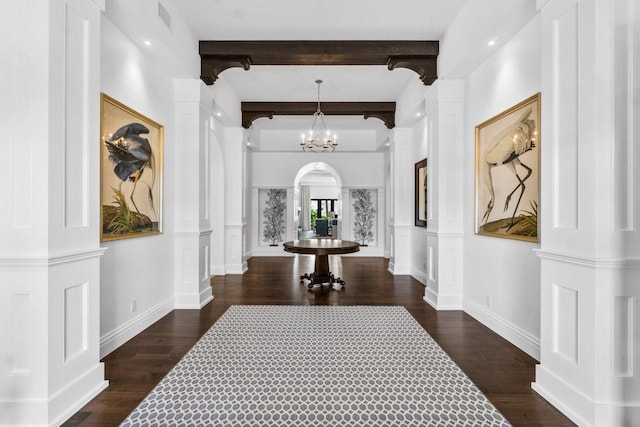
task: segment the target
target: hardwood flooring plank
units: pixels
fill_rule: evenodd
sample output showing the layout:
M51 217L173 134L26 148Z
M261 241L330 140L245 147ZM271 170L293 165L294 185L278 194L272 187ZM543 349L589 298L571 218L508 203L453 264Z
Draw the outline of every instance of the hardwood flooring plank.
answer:
M438 312L423 301L424 286L410 276L394 276L388 272L388 261L382 258L356 257L330 257L330 270L347 282L344 291L335 291L327 288L310 290L298 280L300 275L313 270L313 256L299 255L295 257L254 257L249 260L249 271L243 275L229 275L211 278L214 300L201 310L175 310L104 358L106 377L110 382L110 386L70 418L63 426L101 427L118 425L231 305L271 304L294 305L403 305L514 426L573 426L572 422L532 390L530 384L534 380L535 360L463 312L459 311Z

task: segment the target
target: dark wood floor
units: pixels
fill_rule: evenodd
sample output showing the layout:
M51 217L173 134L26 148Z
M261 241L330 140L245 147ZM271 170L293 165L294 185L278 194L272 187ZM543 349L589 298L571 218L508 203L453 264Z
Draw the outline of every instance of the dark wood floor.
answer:
M65 426L114 426L119 424L226 310L231 305L275 304L296 305L402 305L406 308L514 426L570 426L574 424L532 390L530 384L534 379L535 360L518 349L463 312L437 312L422 300L424 286L409 276L394 276L387 272L387 261L381 258L345 257L330 257L330 269L348 283L345 290L339 292L328 289L309 291L299 281L299 274L313 270L313 256L290 257L257 257L249 260L249 271L243 275L230 275L212 278L214 300L201 310L175 310L109 355L104 359L109 387L90 402L66 422Z

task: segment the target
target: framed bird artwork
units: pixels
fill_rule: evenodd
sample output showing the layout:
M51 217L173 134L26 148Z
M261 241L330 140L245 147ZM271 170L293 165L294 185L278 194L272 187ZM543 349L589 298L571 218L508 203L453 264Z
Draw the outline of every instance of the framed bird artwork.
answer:
M540 167L540 119L541 97L538 93L475 127L475 228L476 234L536 242L539 241Z
M414 203L415 211L415 219L414 226L427 227L428 205L427 206L428 196L428 179L427 166L428 162L426 158L414 164L414 180L415 184L414 188L415 194L415 199Z
M101 240L105 241L157 234L162 233L162 178L163 156L163 126L104 94L101 95Z

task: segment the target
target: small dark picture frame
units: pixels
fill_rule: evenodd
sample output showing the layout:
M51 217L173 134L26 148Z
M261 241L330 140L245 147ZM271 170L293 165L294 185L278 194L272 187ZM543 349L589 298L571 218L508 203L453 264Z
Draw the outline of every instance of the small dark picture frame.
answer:
M427 228L427 184L428 180L427 167L427 158L415 163L415 226L423 227Z

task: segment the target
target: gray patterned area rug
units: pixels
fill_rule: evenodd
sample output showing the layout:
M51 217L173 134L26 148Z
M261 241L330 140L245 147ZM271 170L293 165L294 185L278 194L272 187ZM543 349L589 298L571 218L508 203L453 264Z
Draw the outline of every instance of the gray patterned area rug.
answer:
M123 426L374 426L509 426L505 419L407 311L402 306L232 306L212 327L127 418Z

